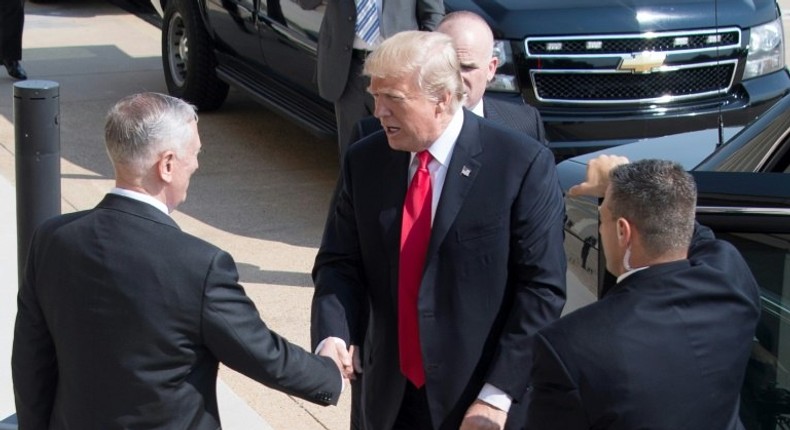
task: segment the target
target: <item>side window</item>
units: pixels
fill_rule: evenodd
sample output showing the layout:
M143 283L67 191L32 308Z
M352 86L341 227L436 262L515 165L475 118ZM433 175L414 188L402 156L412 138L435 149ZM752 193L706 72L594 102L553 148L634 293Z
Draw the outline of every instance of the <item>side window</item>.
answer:
M738 248L750 267L755 278L760 286L762 303L761 318L757 328L742 390L740 416L747 430L790 429L790 233L744 233L717 231L717 236L732 243Z

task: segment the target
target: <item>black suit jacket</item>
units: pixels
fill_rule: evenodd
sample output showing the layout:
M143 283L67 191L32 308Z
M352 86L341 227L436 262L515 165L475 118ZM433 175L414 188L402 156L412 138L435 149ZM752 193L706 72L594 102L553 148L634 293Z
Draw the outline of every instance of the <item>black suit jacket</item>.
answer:
M653 266L633 274L618 284L601 300L566 316L542 330L536 340L532 400L529 408L530 424L527 429L694 430L734 430L743 428L738 417L740 391L759 315L759 291L748 267L736 249L727 242L714 240L709 230L704 227L691 247L689 259Z
M544 127L539 111L534 107L523 102L520 98L515 102L500 99L496 97L484 96L483 103L484 117L493 121L522 132L544 144L548 144Z
M148 204L109 193L95 209L57 217L45 222L34 235L19 297L12 360L12 371L20 429L216 429L220 428L215 389L218 361L268 386L320 404L337 403L341 381L339 371L330 359L309 354L268 329L240 285L232 256L206 242L182 232L170 217Z
M464 124L453 152L433 226L419 298L420 316L420 339L426 375L426 392L435 429L457 429L465 412L487 381L519 401L527 390L532 337L539 328L558 317L565 302L565 257L563 249L563 227L564 207L552 154L545 146L527 137L464 111ZM405 380L399 369L397 335L397 281L402 207L407 187L410 153L391 150L382 131L351 145L344 162L342 184L334 213L329 218L313 272L316 287L313 301L312 334L314 343L333 335L348 341L357 334L359 317L369 303L371 309L364 355L363 401L367 429L391 428L403 396ZM523 423L523 415L511 414L511 429Z

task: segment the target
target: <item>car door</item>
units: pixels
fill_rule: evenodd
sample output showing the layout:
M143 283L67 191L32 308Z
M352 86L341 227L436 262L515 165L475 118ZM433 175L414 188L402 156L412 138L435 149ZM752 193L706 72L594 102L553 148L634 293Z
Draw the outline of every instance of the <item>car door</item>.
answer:
M215 47L221 52L228 52L232 54L228 58L233 58L244 62L253 67L261 67L264 63L264 58L261 54L255 15L260 0L206 0L207 18L210 23L210 27L214 32L214 38L218 42Z
M303 9L293 0L260 0L261 4L258 10L259 32L261 48L268 67L281 78L311 94L318 94L317 85L315 77L318 35L325 8L323 4L312 10Z
M711 227L719 238L726 240L736 246L748 264L760 288L761 302L761 317L753 340L752 353L746 371L746 376L741 393L740 416L747 430L790 429L790 176L789 172L781 170L767 173L713 172L694 172L699 194L697 216L700 222Z

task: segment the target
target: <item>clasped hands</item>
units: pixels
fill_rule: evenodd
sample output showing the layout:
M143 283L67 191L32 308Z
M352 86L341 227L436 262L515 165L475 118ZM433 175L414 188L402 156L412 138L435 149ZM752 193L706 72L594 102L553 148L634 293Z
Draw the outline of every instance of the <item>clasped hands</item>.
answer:
M347 350L345 341L339 338L329 337L319 345L317 352L318 355L329 357L334 361L341 373L342 377L346 380L352 380L356 378L355 373L362 373L361 361L357 346L351 345Z

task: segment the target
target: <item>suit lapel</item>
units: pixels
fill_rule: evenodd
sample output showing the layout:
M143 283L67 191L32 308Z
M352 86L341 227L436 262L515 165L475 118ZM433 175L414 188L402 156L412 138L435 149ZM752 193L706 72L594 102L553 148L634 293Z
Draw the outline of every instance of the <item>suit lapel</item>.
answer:
M454 222L467 195L482 165L475 157L482 152L479 125L479 121L475 114L465 110L463 126L453 151L447 172L444 185L432 226L431 235L426 261L426 267L430 265L432 257L437 253L439 247L444 240L450 228Z

